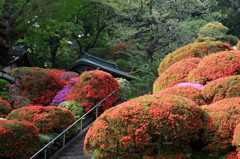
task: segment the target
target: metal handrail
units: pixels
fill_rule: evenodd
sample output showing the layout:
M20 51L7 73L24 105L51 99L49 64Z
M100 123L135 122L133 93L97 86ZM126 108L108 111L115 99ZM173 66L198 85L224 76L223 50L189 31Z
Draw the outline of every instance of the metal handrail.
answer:
M80 118L77 120L67 128L61 133L53 139L47 144L32 156L30 159L33 159L35 157L44 150L45 150L44 158L46 159L46 148L51 144L57 139L60 137L64 134L65 135L66 132L71 128L77 123L80 121L84 120L86 116L94 110L94 109L99 107L100 105L101 104L108 98L116 92L116 90L115 90L103 99L92 108ZM63 147L65 144L65 136L64 136L63 143ZM96 119L98 116L98 109L96 112ZM82 127L82 123L81 122L81 127ZM120 87L121 89L122 84ZM82 128L81 129L82 132Z

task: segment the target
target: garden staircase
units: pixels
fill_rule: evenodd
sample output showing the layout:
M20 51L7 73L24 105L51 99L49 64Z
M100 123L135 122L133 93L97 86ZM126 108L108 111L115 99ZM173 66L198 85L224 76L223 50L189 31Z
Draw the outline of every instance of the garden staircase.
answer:
M89 124L84 130L79 133L70 141L62 148L58 150L55 154L50 157L49 159L91 159L92 157L92 156L87 154L83 151L84 141L85 136L87 132L87 131L92 124Z

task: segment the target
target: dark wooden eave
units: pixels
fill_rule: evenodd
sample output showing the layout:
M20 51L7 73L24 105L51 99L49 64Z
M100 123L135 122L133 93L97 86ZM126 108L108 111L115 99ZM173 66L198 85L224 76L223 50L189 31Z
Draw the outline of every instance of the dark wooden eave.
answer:
M135 78L119 69L116 63L107 61L89 54L85 53L84 53L81 58L74 63L67 69L65 70L70 71L76 72L80 74L85 71L99 69L109 73L112 74L113 77L119 77L124 78L128 80L131 80Z

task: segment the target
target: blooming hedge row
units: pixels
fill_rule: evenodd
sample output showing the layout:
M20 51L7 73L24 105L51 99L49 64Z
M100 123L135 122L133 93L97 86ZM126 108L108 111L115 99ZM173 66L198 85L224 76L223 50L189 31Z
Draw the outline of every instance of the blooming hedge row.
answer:
M203 149L212 153L209 154L215 156L220 156L224 154L230 150L233 149L232 144L233 134L236 127L236 125L240 123L240 97L236 97L234 98L230 98L224 99L215 103L205 106L202 107L203 109L206 113L204 120L205 125L204 126L204 132L202 136L203 141L206 145Z
M58 70L53 70L45 69L34 67L21 67L14 69L8 73L14 77L19 79L19 83L16 83L17 87L21 88L20 89L20 95L26 97L31 100L32 104L41 104L45 105L51 102L51 101L58 91L62 89L65 84L66 86L66 81L61 79L60 76L64 71Z
M113 78L112 75L106 72L99 70L94 70L92 71L86 71L80 75L79 80L74 86L72 90L67 96L67 100L70 101L76 101L83 104L84 107L86 112L90 110L91 108L103 99L108 95L114 91L117 93L111 96L101 104L101 107L105 110L109 108L117 101L118 97L119 85L116 79Z
M199 105L203 105L206 104L204 98L202 94L202 90L192 86L175 86L173 87L167 88L157 93L159 95L164 95L168 94L171 95L175 95L185 97L189 99L190 99L195 102Z
M40 132L43 133L61 132L62 130L66 128L70 125L75 121L74 116L72 112L66 109L53 106L46 106L48 107L40 106L28 106L30 107L25 107L13 110L9 115L8 113L7 119L9 120L28 121L32 123L38 127Z
M165 70L157 79L154 83L153 88L153 93L156 93L164 89L165 88L173 86L179 83L186 82L188 81L188 76L189 72L198 66L198 63L202 60L199 58L188 58L175 63Z
M214 80L208 83L207 84L203 90L203 93L202 93L207 103L214 103L225 98L240 97L240 75L235 75L237 76L233 76L221 78Z
M25 121L7 120L0 120L0 158L5 159L29 159L40 147L39 134L38 129L34 125L29 122Z
M91 153L94 148L96 157L100 159L103 158L119 157L126 158L136 157L143 158L159 158L165 156L166 158L171 157L173 158L190 152L192 150L189 146L190 142L197 140L199 137L199 133L202 123L201 117L202 112L196 103L184 97L169 95L164 95L160 96L156 95L146 95L129 101L107 110L97 119L89 130L85 138L84 145L85 152ZM187 146L190 149L186 149Z
M189 81L195 82L199 82L199 83L204 85L208 82L216 79L229 76L238 75L240 72L240 51L239 51L233 50L235 51L225 51L217 53L204 57L201 61L196 68L191 71L188 76Z
M9 101L3 100L0 96L0 119L2 117L6 117L6 115L10 113L12 111L12 107L11 106L8 102Z
M160 64L159 68L158 69L159 74L161 74L169 67L175 63L182 60L187 58L191 58L195 57L202 58L207 55L221 51L232 50L231 46L229 44L218 41L216 42L211 41L207 41L207 42L199 42L192 43L180 48L173 52L167 55Z

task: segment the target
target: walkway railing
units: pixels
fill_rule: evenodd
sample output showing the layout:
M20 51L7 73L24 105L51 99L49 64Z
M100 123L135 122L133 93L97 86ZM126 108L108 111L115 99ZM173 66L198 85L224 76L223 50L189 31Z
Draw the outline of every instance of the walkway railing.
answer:
M64 147L66 142L65 140L66 138L66 134L68 131L70 129L80 121L81 122L80 133L83 130L82 125L83 127L83 122L82 122L88 114L89 114L96 109L96 119L98 116L98 109L99 107L102 103L116 92L116 90L115 90L97 104L86 113L80 118L77 120L67 128L61 133L53 139L41 149L30 158L30 159L34 159L34 157L35 157L43 151L44 151L44 159L47 159L47 149L49 145L50 145L56 140L60 137L63 136L63 146L61 147Z

